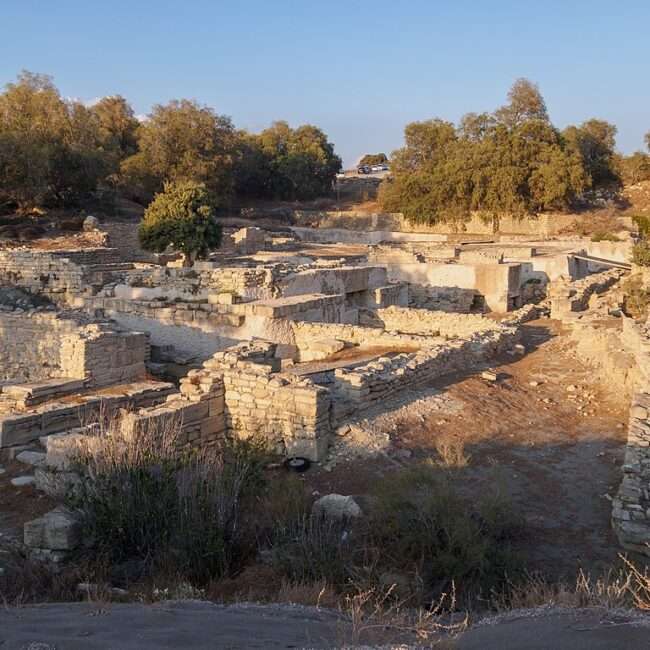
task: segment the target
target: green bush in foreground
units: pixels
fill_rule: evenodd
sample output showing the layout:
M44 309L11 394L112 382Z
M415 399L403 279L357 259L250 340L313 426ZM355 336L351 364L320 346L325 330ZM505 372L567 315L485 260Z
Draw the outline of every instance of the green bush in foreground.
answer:
M92 453L82 453L78 461L82 480L67 502L81 515L84 537L95 556L104 558L110 566L139 562L150 576L162 571L201 589L215 580L232 577L253 564L268 563L287 584L325 584L346 595L362 588L385 592L397 577L401 596L423 606L435 602L444 594L455 590L463 602L498 591L520 574L521 565L512 547L521 529L510 503L497 493L477 502L461 497L437 465L418 466L385 479L364 504L364 516L348 521L313 513L304 482L288 473L266 478L261 470L265 457L259 445L232 441L219 447L179 453L176 443L177 428L173 424L161 431L152 428L127 437L118 430L92 439Z
M513 541L521 532L521 524L510 503L499 494L489 495L479 503L469 503L443 478L438 467L422 466L399 474L384 481L371 497L367 515L350 523L306 515L305 509L295 508L284 518L276 518L270 527L270 547L274 567L289 580L301 583L324 581L343 591L361 587L385 589L394 576L399 576L401 596L406 590L415 603L430 604L455 587L464 598L490 593L521 573L521 563L513 549Z
M191 181L184 181L173 183L166 183L164 191L156 196L146 210L139 228L140 243L145 250L162 253L170 246L184 254L186 264L190 265L195 259L205 257L211 250L219 247L221 243L222 230L214 215L214 204L206 189L205 185Z
M243 524L244 505L261 490L261 450L252 443L236 442L217 449L212 447L193 452L179 453L176 441L179 427L172 423L164 430L140 430L136 436L125 436L115 429L94 438L92 453L82 454L79 461L84 478L68 499L68 505L80 513L85 539L112 564L133 560L145 562L147 571L174 570L187 579L201 582L229 575L254 555L254 536Z

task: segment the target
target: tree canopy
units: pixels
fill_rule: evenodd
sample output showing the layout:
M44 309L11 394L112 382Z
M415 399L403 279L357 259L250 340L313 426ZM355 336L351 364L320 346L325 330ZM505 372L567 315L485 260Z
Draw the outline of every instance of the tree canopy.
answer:
M379 153L375 154L366 154L359 160L359 165L368 166L387 164L389 160L385 153Z
M170 246L184 254L186 263L190 264L197 258L202 258L221 244L222 230L214 215L215 199L209 193L205 185L191 181L165 182L163 192L157 194L146 210L138 232L141 245L146 250L162 253Z
M127 100L118 95L105 97L92 106L63 99L49 76L23 72L15 82L7 84L0 96L0 203L10 203L25 211L35 206L72 205L98 189L123 191L145 204L169 182L193 181L204 185L209 193L222 198L312 199L329 193L341 163L325 133L312 124L292 128L285 122L277 122L257 135L236 130L230 118L192 100L182 99L155 106L145 120L139 122Z
M306 200L329 194L336 174L341 168L341 159L335 154L333 145L322 130L312 125L304 125L294 129L283 121L277 121L258 135L245 135L242 145L240 162L237 168L237 191L238 195L262 198L293 200Z
M101 152L96 115L81 103L62 99L49 76L22 72L15 83L9 83L0 97L0 198L4 201L12 201L25 210L38 205L70 203L95 188L99 180L106 173L107 167Z
M230 194L233 187L233 167L236 148L236 134L230 118L218 114L210 108L189 100L174 100L165 105L156 105L146 121L141 124L138 131L138 152L123 161L120 169L126 185L141 187L150 192L160 191L166 181L177 181L190 180L205 184L208 190L222 196Z
M392 154L392 177L384 181L380 189L380 200L384 209L401 212L412 221L430 223L441 221L467 219L473 210L491 218L506 214L520 215L568 208L590 189L619 183L614 157L615 127L601 120L591 120L561 132L550 123L544 100L536 85L525 79L518 79L510 90L507 104L492 113L470 113L464 116L458 125L438 119L411 123L405 127L405 146Z

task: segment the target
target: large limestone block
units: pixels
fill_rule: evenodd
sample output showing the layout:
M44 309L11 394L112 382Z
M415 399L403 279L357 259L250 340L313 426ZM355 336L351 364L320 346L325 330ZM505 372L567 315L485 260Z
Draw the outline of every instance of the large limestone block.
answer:
M316 516L322 516L333 519L351 519L359 517L363 514L361 509L352 496L346 496L332 493L324 496L315 501L312 508L312 514Z
M71 512L63 507L59 507L39 518L25 523L24 530L24 544L31 548L46 549L62 551L71 551L79 545L81 532L79 522Z
M285 441L286 451L287 457L304 457L314 462L318 462L324 460L326 456L329 443L329 436L321 436L323 437L310 439L300 438L292 438Z
M93 438L82 433L71 433L52 434L44 438L46 450L45 464L49 467L61 471L66 471L70 469L80 452L92 443Z

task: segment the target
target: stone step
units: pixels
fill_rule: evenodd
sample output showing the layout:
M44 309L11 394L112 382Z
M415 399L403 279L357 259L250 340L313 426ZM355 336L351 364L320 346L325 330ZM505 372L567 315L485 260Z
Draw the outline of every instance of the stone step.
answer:
M27 405L33 405L45 401L54 397L63 396L83 390L84 386L84 379L60 378L53 379L28 383L6 385L2 387L2 394L7 397L23 402Z

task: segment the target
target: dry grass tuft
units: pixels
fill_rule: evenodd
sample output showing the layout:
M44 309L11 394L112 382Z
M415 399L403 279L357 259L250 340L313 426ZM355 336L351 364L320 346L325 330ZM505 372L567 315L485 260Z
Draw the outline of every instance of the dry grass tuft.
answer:
M457 611L456 605L455 588L452 582L451 592L442 594L437 601L428 608L413 608L405 601L396 599L394 592L394 585L386 589L360 589L344 598L340 608L345 620L350 626L348 643L355 645L362 644L412 643L416 641L418 647L448 647L453 638L467 629L469 619L467 613Z
M601 576L594 578L580 570L574 584L563 582L551 583L539 577L529 576L528 579L510 587L507 591L493 599L493 604L498 611L508 611L514 609L529 609L546 605L550 605L570 608L601 607L612 609L636 608L643 611L650 611L650 575L646 569L642 572L624 556L620 556L625 566L617 570L610 570Z
M643 572L639 569L624 556L620 556L626 567L630 578L630 591L636 608L642 611L650 611L650 573L647 567L644 568Z
M437 438L435 442L435 448L439 458L438 465L442 467L457 469L466 467L469 463L471 456L465 453L465 446L464 442L461 438L456 436L445 435Z

